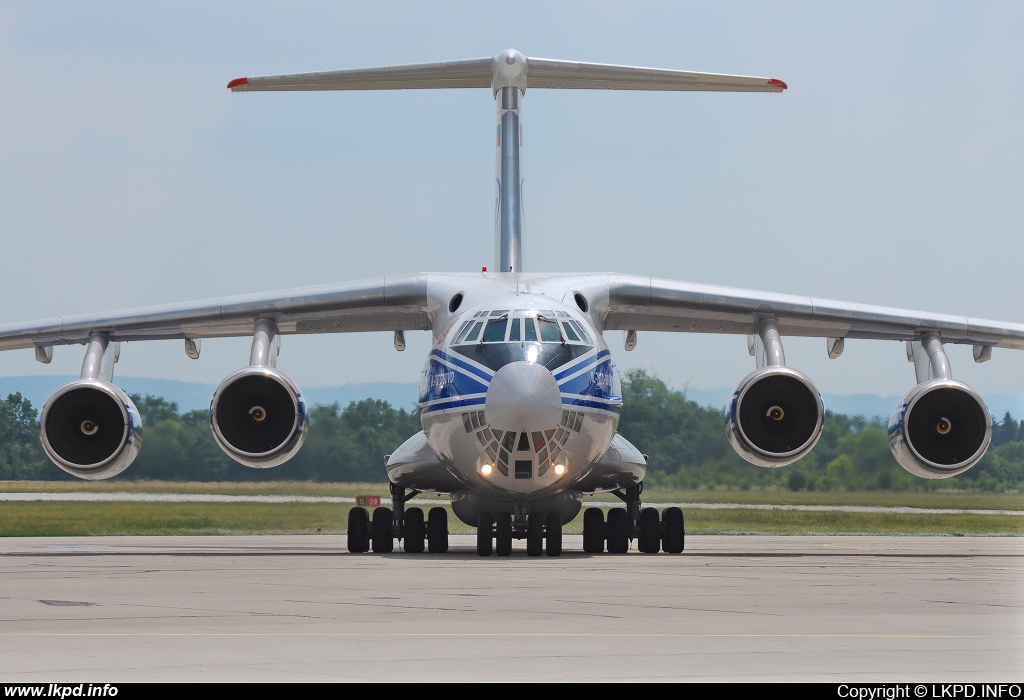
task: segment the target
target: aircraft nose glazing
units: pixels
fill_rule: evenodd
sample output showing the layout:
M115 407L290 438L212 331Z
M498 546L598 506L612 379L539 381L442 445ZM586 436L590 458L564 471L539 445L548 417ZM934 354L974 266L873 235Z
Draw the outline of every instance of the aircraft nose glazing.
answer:
M559 387L551 372L541 365L524 361L517 361L501 367L490 382L486 395L484 410L488 425L499 430L542 431L556 427L562 415L562 403Z

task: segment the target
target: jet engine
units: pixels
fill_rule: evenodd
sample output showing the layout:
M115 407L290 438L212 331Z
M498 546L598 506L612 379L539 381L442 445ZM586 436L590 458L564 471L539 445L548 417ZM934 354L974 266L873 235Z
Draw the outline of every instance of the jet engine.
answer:
M79 379L61 386L47 400L42 410L40 421L40 435L43 448L51 460L64 471L82 479L95 480L110 478L124 471L136 457L141 447L142 421L134 404L124 392L110 383L96 379Z
M750 463L767 468L781 467L795 462L813 449L822 432L824 409L820 394L810 380L800 372L784 366L764 366L745 377L737 388L727 409L726 422L730 442L737 453Z
M888 426L890 447L895 458L904 469L917 476L932 479L941 479L961 474L976 464L984 456L991 440L991 415L983 399L970 387L958 381L942 378L923 382L914 387L902 400L890 417Z
M307 415L305 402L296 386L289 377L275 368L266 366L249 366L232 373L218 387L211 402L210 413L211 428L218 444L228 455L245 466L256 468L267 468L280 465L292 457L300 448L305 439L307 430Z

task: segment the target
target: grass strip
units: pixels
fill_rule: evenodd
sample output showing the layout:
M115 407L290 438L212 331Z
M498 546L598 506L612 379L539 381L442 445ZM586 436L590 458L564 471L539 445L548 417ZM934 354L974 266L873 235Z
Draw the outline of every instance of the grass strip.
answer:
M288 534L341 534L346 531L349 506L342 504L294 503L224 503L59 502L34 501L0 503L0 536L235 535ZM928 514L771 510L734 508L687 510L687 534L746 535L892 535L937 536L1024 536L1024 517L998 514ZM449 509L449 530L454 534L473 534L475 530L454 518ZM564 528L567 534L581 534L582 514Z

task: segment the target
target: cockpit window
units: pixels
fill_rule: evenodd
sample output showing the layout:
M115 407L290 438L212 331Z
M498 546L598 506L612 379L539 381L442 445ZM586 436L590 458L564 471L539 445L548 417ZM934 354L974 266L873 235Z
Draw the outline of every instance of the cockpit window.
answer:
M525 327L525 332L524 339L527 341L534 342L538 340L537 330L535 324L535 319L531 317L523 318L523 322Z
M504 316L495 319L493 318L488 321L482 338L480 342L484 343L495 342L501 342L505 340L507 321L508 323L507 311Z
M464 323L464 324L452 344L457 344L462 342L469 330L473 324L472 320Z
M481 328L483 324L477 320L474 324L472 329L465 339L465 342L471 342L476 341L479 336Z
M542 342L561 342L562 339L557 322L548 318L539 317L538 320L540 326L541 338Z
M526 309L500 309L496 310L475 312L473 320L463 323L451 345L534 342L592 346L594 342L583 324L573 319L566 312Z
M570 320L566 324L574 329L575 329L579 336L581 342L588 344L592 344L592 340L586 330L578 321Z

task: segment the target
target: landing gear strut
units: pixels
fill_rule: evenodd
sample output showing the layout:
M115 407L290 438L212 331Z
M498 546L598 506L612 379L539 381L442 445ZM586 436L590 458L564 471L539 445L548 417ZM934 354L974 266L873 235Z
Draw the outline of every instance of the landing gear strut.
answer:
M394 551L395 539L402 540L405 553L422 553L426 548L431 553L443 553L448 551L448 531L447 510L442 507L431 508L425 519L423 509L416 507L406 509L406 503L422 492L415 490L410 491L391 483L390 488L393 508L381 507L373 509L372 515L361 505L349 510L347 546L349 552L360 553L371 551L375 553L388 553Z
M614 491L613 494L625 503L625 508L618 507L610 509L608 514L607 531L607 547L609 552L623 554L628 552L630 541L637 538L640 532L640 525L639 520L643 487L642 482L636 485Z
M431 553L443 553L448 551L448 536L447 511L442 507L431 508L425 520L423 510L417 507L406 508L405 503L421 494L419 490L407 490L391 482L390 489L393 506L391 530L392 537L403 541L403 548L406 553L422 553L425 549Z
M625 507L614 507L608 511L606 523L603 512L600 508L592 507L585 510L583 525L584 553L601 553L607 545L607 552L623 554L628 552L630 542L635 539L640 552L654 554L662 550L668 553L681 553L684 548L685 533L683 511L678 507L669 507L659 516L657 509L651 507L641 508L641 497L643 490L642 482L634 486L612 492L625 503Z

